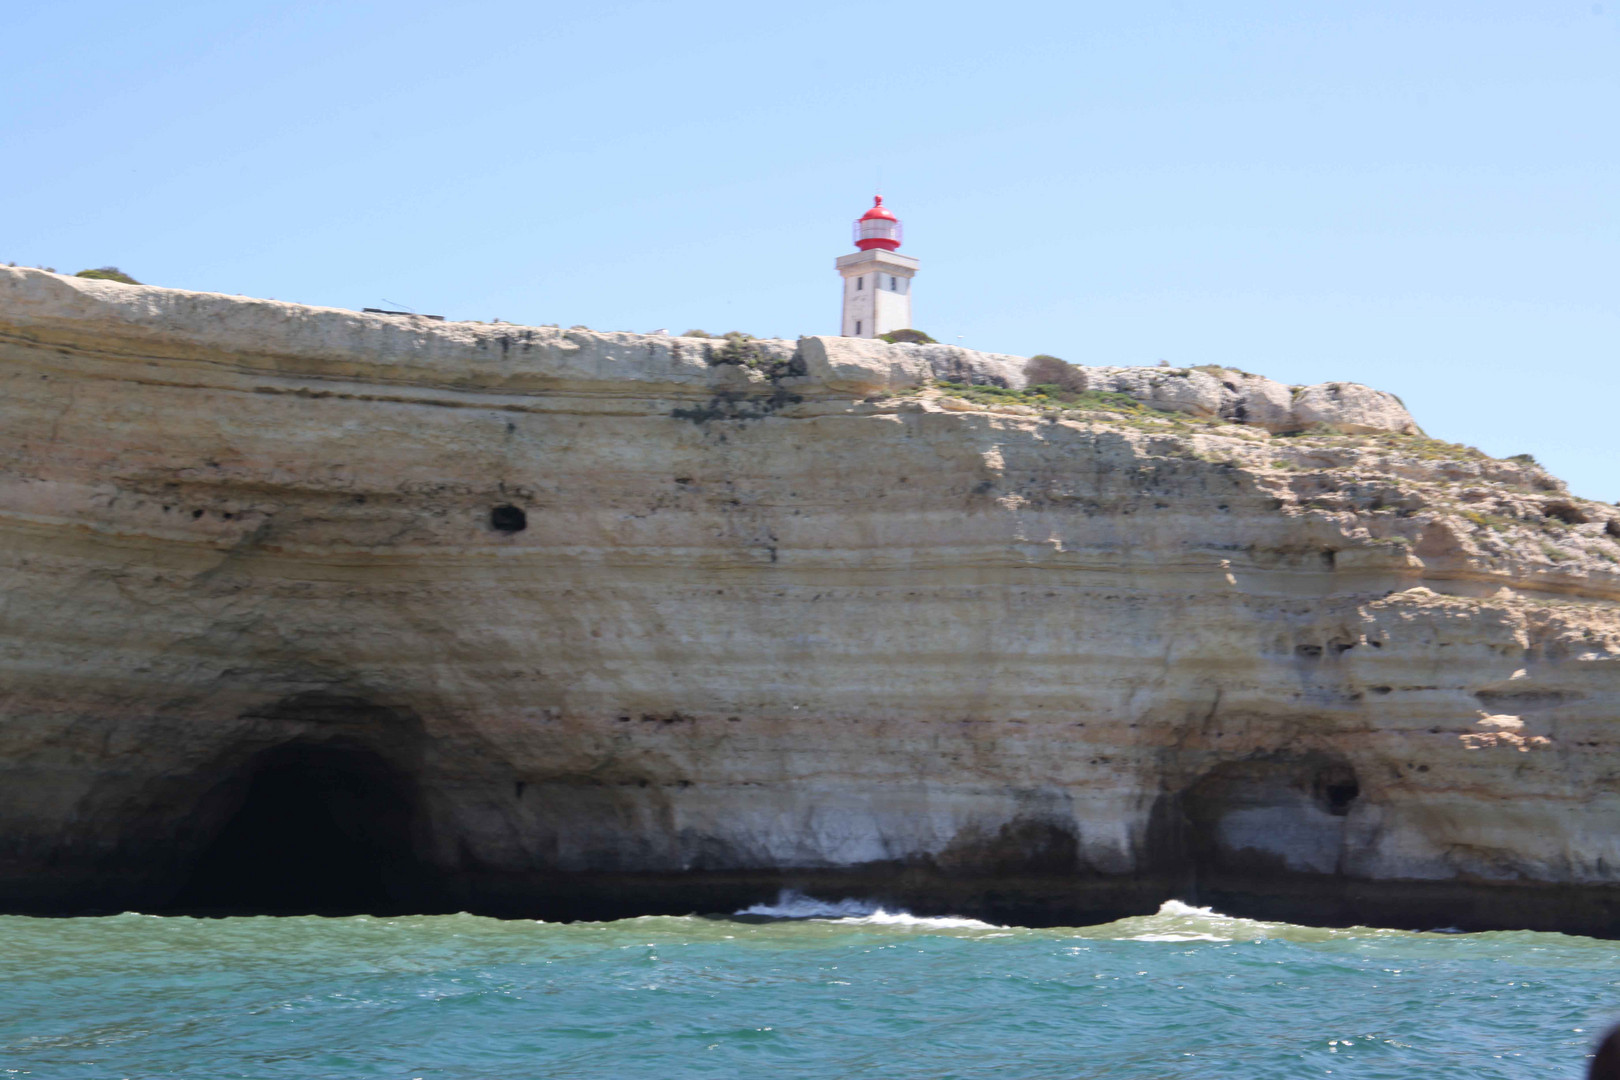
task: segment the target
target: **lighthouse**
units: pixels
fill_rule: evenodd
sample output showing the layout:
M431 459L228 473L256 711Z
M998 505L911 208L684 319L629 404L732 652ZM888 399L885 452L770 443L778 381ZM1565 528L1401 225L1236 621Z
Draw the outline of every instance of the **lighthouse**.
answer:
M902 238L901 222L883 203L882 196L876 196L872 207L854 222L854 241L858 251L837 258L836 267L843 279L841 336L873 338L893 331L912 327L911 300L911 280L918 268L918 259L898 253Z

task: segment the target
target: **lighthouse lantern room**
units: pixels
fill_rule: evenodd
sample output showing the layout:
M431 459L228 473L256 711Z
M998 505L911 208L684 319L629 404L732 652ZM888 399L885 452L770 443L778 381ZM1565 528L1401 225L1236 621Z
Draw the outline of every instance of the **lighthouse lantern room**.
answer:
M897 330L911 328L911 281L919 266L916 258L898 253L903 234L900 221L883 203L882 196L876 196L872 207L854 223L855 252L838 258L835 264L844 281L841 336L872 338Z

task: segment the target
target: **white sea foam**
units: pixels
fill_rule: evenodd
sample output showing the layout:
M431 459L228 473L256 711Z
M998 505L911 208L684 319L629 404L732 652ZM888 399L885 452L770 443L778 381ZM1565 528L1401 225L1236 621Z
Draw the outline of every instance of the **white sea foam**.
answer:
M1120 929L1135 931L1122 936L1124 940L1156 942L1222 942L1252 935L1265 925L1221 914L1208 907L1198 907L1176 900L1164 901L1155 915L1121 920L1114 925Z
M797 891L784 889L780 892L776 902L756 904L736 912L737 915L751 915L771 918L792 919L866 917L883 910L880 906L872 902L848 898L835 902L821 900Z
M904 911L891 913L879 908L870 915L832 920L847 925L878 925L909 926L939 929L1004 929L994 924L968 917L941 916L937 917L916 916Z
M1215 912L1211 907L1197 907L1172 899L1162 903L1157 915L1162 916L1187 916L1202 917L1226 920L1230 921L1231 917Z
M903 926L942 929L999 929L995 925L972 918L945 916L938 917L916 916L903 910L891 912L871 901L847 898L835 902L818 899L794 890L782 890L775 902L758 904L739 910L735 914L781 919L795 919L836 922L845 925Z

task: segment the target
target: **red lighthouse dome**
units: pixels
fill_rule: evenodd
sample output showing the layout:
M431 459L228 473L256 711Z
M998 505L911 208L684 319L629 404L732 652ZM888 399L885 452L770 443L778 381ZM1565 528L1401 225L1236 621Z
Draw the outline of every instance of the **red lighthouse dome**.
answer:
M902 231L900 220L882 205L883 198L875 195L873 206L854 223L854 238L856 247L863 251L878 248L892 251L901 247Z

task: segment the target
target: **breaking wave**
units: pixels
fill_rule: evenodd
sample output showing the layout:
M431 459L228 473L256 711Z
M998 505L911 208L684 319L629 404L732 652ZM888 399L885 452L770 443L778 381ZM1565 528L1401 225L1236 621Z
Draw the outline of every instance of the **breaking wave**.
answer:
M1170 942L1193 941L1226 941L1253 935L1245 932L1263 925L1252 921L1225 916L1207 907L1196 907L1174 899L1163 903L1154 915L1122 920L1112 925L1120 929L1136 931L1121 936L1129 940Z
M1037 929L1002 926L965 916L919 916L903 909L889 910L874 900L855 898L828 900L785 888L773 902L758 903L735 911L733 915L768 920L811 922L843 926L880 926L942 930L992 930L1017 934L1064 935L1079 939L1174 943L1230 943L1278 940L1307 944L1340 940L1410 936L1410 931L1361 927L1330 928L1279 923L1226 915L1213 909L1175 900L1164 901L1155 913L1087 926Z
M774 903L760 903L735 911L736 915L788 920L809 920L835 922L846 925L911 926L938 929L1001 929L993 924L971 918L948 916L917 916L903 910L890 911L871 901L848 898L836 901L822 900L791 889L783 889Z
M1357 926L1340 928L1298 925L1230 916L1208 907L1200 907L1174 900L1163 902L1158 911L1151 915L1124 918L1107 924L1078 928L1078 936L1093 939L1153 942L1219 942L1226 943L1280 940L1306 944L1356 939L1397 938L1413 936L1411 931Z

